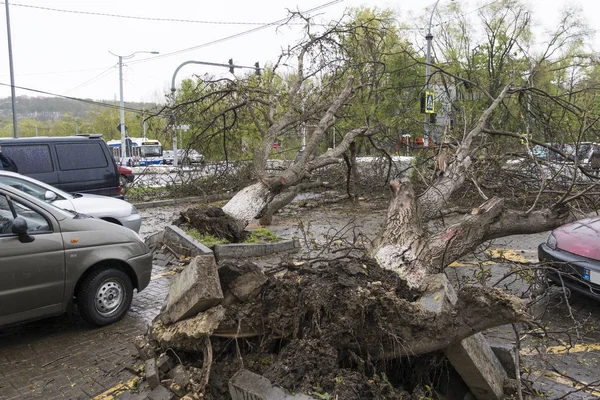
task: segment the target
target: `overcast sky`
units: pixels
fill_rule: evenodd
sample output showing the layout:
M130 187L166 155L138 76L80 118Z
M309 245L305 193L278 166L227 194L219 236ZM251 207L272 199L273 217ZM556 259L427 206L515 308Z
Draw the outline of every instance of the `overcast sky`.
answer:
M171 80L176 69L182 63L189 60L225 63L232 57L236 64L251 66L275 60L281 49L298 41L298 30L292 27L269 27L261 29L261 25L284 19L287 14L286 8L308 10L324 6L317 11L324 20L338 19L346 8L362 5L393 9L399 13L401 20L410 21L424 14L426 8L435 4L435 0L373 0L369 1L351 0L252 0L104 0L100 1L84 0L9 0L15 79L15 86L71 97L113 100L119 100L118 57L111 53L125 56L138 51L159 51L161 55L136 54L133 58L124 60L124 101L162 102L171 85ZM536 26L552 27L561 8L567 4L577 4L577 0L568 2L563 0L525 0L532 5ZM10 97L10 83L5 6L3 2L0 16L0 97ZM195 74L228 74L227 69L187 64L177 75L177 81ZM600 0L579 0L587 15L596 19L600 12ZM466 11L494 1L455 0L467 3ZM17 95L40 96L43 94L17 88ZM425 43L423 31L414 31L414 41ZM451 0L440 0L440 7ZM594 29L596 21L590 20L590 24ZM224 22L219 24L203 22Z

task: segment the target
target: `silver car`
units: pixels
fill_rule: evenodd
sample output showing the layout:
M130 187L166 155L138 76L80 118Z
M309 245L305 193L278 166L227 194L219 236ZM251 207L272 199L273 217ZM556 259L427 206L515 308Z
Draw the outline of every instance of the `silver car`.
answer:
M45 201L61 208L78 212L78 213L90 215L104 220L124 226L138 233L143 219L134 206L123 200L111 197L88 194L70 194L40 181L20 174L8 171L0 171L0 182L23 191L35 197L40 200Z
M115 322L125 314L131 305L133 290L141 291L150 283L152 268L152 253L135 231L96 218L61 209L9 186L0 183L0 327L24 321L62 314L67 311L72 303L76 303L79 314L89 323L101 326Z

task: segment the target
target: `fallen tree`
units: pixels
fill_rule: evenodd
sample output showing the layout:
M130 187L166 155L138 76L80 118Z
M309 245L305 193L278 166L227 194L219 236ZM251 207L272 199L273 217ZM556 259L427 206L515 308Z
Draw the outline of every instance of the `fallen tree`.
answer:
M282 265L283 274L266 276L254 286L248 275L262 276L258 268L221 265L218 271L223 294L220 304L182 321L168 323L160 319L153 325L152 336L162 347L205 355L201 382L207 383L208 368L225 368L215 360L210 367L206 362L207 355L217 353L213 347L230 356L227 361L238 360L237 368L257 357L268 357L269 368L253 363L253 369L290 389L309 390L319 384L316 375L301 370L286 379L295 357L302 364L330 366L324 377L353 376L363 386L357 398L399 397L394 387L386 395L379 385L370 385L369 379L385 370L385 362L440 351L459 344L462 340L491 327L528 320L521 301L497 289L471 286L463 287L456 294L442 274L446 267L489 240L506 236L550 230L573 219L568 203L578 197L571 187L557 186L562 196L542 195L548 187L545 181L531 187L538 195L521 207L513 207L517 196L487 195L483 180L476 178L488 170L486 165L476 172L473 164L489 157L492 166L496 154L488 148L507 144L490 143L494 124L513 122L506 111L528 90L508 82L493 95L487 93L485 105L475 121L464 119L464 132L452 132L451 139L439 145L434 154L417 160L412 177L401 176L389 181L391 197L385 225L366 257L348 257L302 266L291 264ZM377 69L386 60L376 59L367 73L351 63L335 63L335 68L326 69L327 62L342 54L339 31L331 30L321 35L309 35L306 41L296 48L298 71L285 91L286 101L280 102L274 91L252 90L246 87L231 110L246 107L261 138L253 154L255 182L241 190L221 209L236 231L241 232L254 219L272 215L291 201L302 187L310 187L313 174L344 159L348 162L347 178L356 180L356 145L361 141L368 142L386 132L388 126L375 118L354 118L343 112L345 106L366 105L360 101L372 94L378 80L386 71ZM268 174L264 170L275 140L310 120L313 126L300 159L280 172ZM322 151L319 147L337 118L345 115L349 121L336 147ZM470 198L460 205L470 210L446 224L433 224L457 204L455 197L468 185ZM316 54L329 54L330 59L311 60L315 70L305 74L305 57ZM429 167L444 148L447 158L433 176ZM317 359L311 362L299 355L308 349L315 349ZM302 90L308 83L315 85L310 96ZM331 53L316 52L331 43ZM328 78L310 80L319 72ZM195 389L201 393L206 389L201 385ZM234 277L226 275L235 269Z

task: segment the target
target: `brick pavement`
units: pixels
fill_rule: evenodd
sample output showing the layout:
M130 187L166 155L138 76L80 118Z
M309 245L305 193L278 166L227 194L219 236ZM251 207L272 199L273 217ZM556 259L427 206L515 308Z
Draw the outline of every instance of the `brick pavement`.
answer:
M110 326L99 328L90 327L75 314L52 318L12 327L0 329L0 400L19 399L89 399L123 382L129 381L135 374L135 370L141 363L137 357L137 352L133 344L135 336L145 333L149 322L157 315L165 297L173 274L170 266L166 266L174 257L166 255L156 255L154 265L153 278L149 286L139 294L134 294L131 310L122 320Z

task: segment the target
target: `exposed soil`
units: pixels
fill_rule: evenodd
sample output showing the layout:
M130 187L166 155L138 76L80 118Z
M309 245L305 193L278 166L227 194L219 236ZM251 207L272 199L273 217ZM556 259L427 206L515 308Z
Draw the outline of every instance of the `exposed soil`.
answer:
M266 377L276 384L292 392L314 393L346 399L387 399L410 398L404 388L409 386L416 395L425 387L439 388L443 380L431 381L431 376L439 376L440 366L433 364L418 375L402 375L392 368L404 357L416 362L445 347L471 334L471 328L481 329L480 322L482 318L501 323L514 318L520 311L520 305L501 291L469 287L458 292L460 315L452 311L439 314L424 309L415 302L421 293L410 289L394 272L383 269L371 258L345 256L338 259L301 263L282 263L277 269L285 272L268 275L242 298L232 289L241 277L246 283L262 273L257 265L242 261L228 261L221 264L219 274L225 299L220 306L226 311L219 315L218 328L210 332L213 358L208 390L215 399L227 398L227 381L241 366ZM197 331L190 331L190 339L162 342L161 333L165 327L158 323L153 326L153 335L163 346L163 351L169 348L185 352L192 365L199 368L204 362L202 348L203 342Z

